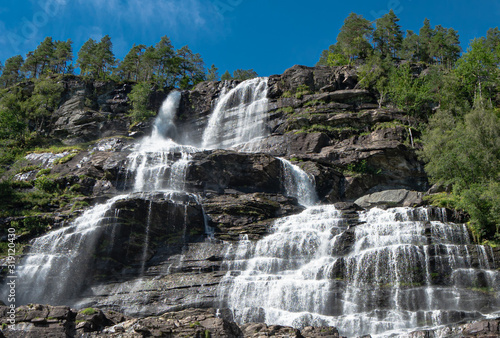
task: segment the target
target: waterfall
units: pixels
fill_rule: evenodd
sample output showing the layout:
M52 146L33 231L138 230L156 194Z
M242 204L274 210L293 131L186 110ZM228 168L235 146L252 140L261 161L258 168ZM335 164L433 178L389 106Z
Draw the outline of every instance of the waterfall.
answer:
M104 204L98 205L88 210L74 222L71 226L54 231L36 239L29 250L27 257L23 259L18 271L18 287L17 304L35 303L60 305L78 295L84 283L88 270L88 266L92 258L93 250L88 248L93 248L98 245L97 241L102 233L103 229L100 225L114 223L115 213L111 212L113 204L127 196L118 196L109 200Z
M310 176L299 167L293 164L289 161L280 157L279 159L282 163L282 180L284 187L285 195L297 198L300 204L306 206L313 206L318 202L318 198L315 187L314 177Z
M173 91L167 98L163 103L161 107L158 115L155 121L151 137L155 139L162 138L166 138L175 139L176 129L174 122L175 115L179 107L181 98L181 92L177 91Z
M126 200L142 192L141 198L151 198L150 192L163 192L163 198L168 200L177 199L173 191L183 191L186 172L189 162L189 154L198 150L193 147L176 144L171 138L175 130L174 118L179 105L181 94L175 90L168 97L163 104L154 125L151 135L136 144L128 159L127 169L128 175L134 182L131 193L109 199L106 203L95 206L76 219L70 227L51 232L35 240L19 268L19 291L18 304L37 303L66 304L78 296L87 281L85 277L91 268L92 255L101 243L97 243L108 227L114 227L112 231L114 235L117 212L113 209L116 202ZM147 214L145 240L141 263L141 275L145 272L147 254L150 240L149 236L151 209ZM154 200L150 199L149 204L150 210Z
M263 137L268 135L268 131L266 125L267 120L266 118L268 102L267 96L268 78L255 78L241 83L236 87L228 92L221 95L213 112L203 135L202 148L211 149L224 149L243 144L257 138Z
M492 258L493 254L487 247L471 244L466 227L433 219L427 209L396 208L387 210L373 209L359 214L360 225L348 226L347 220L332 206L317 206L305 210L302 214L283 218L275 222L272 234L255 243L244 241L229 247L224 263L229 271L219 289L222 306L230 309L235 320L240 323L256 321L301 328L310 325L335 325L342 335L351 336L388 334L421 328L432 327L481 317L500 310L500 274Z

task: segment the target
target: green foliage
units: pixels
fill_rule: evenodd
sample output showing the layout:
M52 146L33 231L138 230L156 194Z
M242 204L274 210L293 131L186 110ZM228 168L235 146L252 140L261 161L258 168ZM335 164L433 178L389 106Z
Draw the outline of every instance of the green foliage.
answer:
M73 152L61 158L54 160L54 165L56 165L63 164L68 162L72 159L77 155L78 155L78 152Z
M278 108L277 112L282 112L286 114L293 114L294 112L294 111L293 107L284 107L279 109Z
M221 81L226 81L231 80L233 79L231 73L230 75L229 71L226 71L221 77Z
M366 58L371 53L372 47L369 42L370 37L373 32L373 28L372 23L361 15L350 13L348 17L346 18L342 27L341 28L337 38L337 44L339 52L335 53L329 52L328 60L327 63L331 66L337 66L344 65L357 58Z
M372 55L363 66L361 66L358 72L359 84L362 88L375 88L378 92L379 96L378 100L379 108L383 105L387 97L389 90L389 74L393 71L394 67L392 61L388 58L383 58L378 55Z
M5 66L3 67L2 74L0 77L0 88L5 88L15 84L23 79L23 75L21 71L22 66L24 62L22 55L17 55L6 60Z
M401 48L403 39L403 34L400 26L396 23L400 21L396 16L393 10L391 8L390 12L375 21L376 28L373 32L373 39L377 53L378 51L382 57L391 57L395 58L399 52Z
M73 57L72 50L72 40L62 41L53 41L51 37L47 37L40 44L35 51L28 52L26 59L22 67L23 71L30 75L31 78L38 78L44 74L53 73L64 74L70 71L70 66Z
M327 61L327 65L332 67L339 66L349 65L350 63L349 59L345 56L343 54L333 53L329 53L328 56Z
M367 164L367 160L363 160L358 162L353 163L349 163L345 168L344 170L344 174L351 176L357 176L361 174L371 174L376 175L380 174L381 170L380 169L376 169Z
M455 72L460 81L465 95L470 103L478 105L481 109L485 107L485 102L493 97L500 82L500 72L498 55L489 46L487 39L481 38L472 41L466 53L458 60Z
M46 79L36 80L33 94L29 99L24 102L23 107L28 117L33 123L36 131L41 131L43 128L45 123L49 118L54 110L58 108L64 88L64 85L49 78Z
M130 113L133 123L135 123L143 121L150 117L155 116L155 113L149 109L149 97L152 92L152 85L148 83L142 82L144 83L139 83L134 86L130 94L128 94L129 99L132 105L132 109Z
M51 171L51 169L49 168L45 169L42 169L37 172L36 177L37 178L38 178L42 176L49 175Z
M81 48L78 54L77 64L81 71L81 75L87 76L93 79L108 79L116 63L116 60L112 51L112 43L110 38L107 34L98 42L92 39L87 40Z
M42 191L50 194L61 191L59 185L54 178L54 177L49 176L45 175L37 178L36 179L34 183L36 188L40 190L41 191Z
M28 173L28 172L36 170L40 168L40 166L26 166L21 168L20 168L18 172L19 173Z
M312 101L308 101L305 105L304 103L304 107L308 107L321 105L325 104L325 102L321 100L310 100Z
M302 84L298 86L295 93L295 97L298 99L302 99L304 95L307 95L311 93L310 87L304 84Z
M236 80L243 81L254 78L258 77L258 74L252 69L246 70L240 69L238 69L233 72L233 79Z
M209 81L218 81L219 79L218 69L213 63L212 66L208 69L207 74L206 80Z
M81 314L86 315L92 315L98 313L98 311L96 309L92 308L87 308L83 310L82 309Z
M388 90L391 101L400 109L406 111L411 115L416 116L425 116L424 113L428 108L430 101L430 85L426 76L415 76L412 72L410 65L406 63L392 70L389 75L388 82Z
M477 237L491 238L500 236L499 229L500 224L498 192L500 188L498 184L500 176L500 119L497 113L491 110L474 109L462 118L445 111L439 111L431 118L429 126L423 136L424 148L420 155L422 159L426 161L426 170L430 175L432 181L447 184L452 184L457 206L467 212L471 217L470 225Z

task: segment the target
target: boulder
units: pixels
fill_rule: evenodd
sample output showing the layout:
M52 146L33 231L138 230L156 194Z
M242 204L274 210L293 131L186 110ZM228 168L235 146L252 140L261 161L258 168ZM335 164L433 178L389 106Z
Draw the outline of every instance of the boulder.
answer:
M423 204L423 193L421 192L411 191L403 189L399 189L395 190L387 190L366 195L358 199L354 203L359 206L366 209L378 206L393 207L410 207L418 206Z

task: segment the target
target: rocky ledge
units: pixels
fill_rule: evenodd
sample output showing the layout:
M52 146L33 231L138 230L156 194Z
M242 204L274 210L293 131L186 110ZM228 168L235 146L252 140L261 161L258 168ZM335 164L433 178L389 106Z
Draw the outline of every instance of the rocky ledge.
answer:
M15 314L11 317L8 306L0 306L0 321L2 325L0 337L11 338L105 337L128 338L157 337L203 337L238 338L242 337L257 338L263 337L292 338L313 338L317 337L332 338L340 338L338 330L333 327L305 327L301 330L294 328L276 325L268 325L261 323L251 323L240 325L221 318L214 309L190 309L174 312L167 312L159 316L140 318L134 318L112 311L104 312L98 309L88 308L77 311L68 307L32 304L16 308ZM417 331L407 334L411 338L462 337L492 338L500 336L500 317L429 330ZM15 324L10 323L15 319Z
M260 323L251 323L240 326L219 317L213 309L189 309L177 312L167 312L160 316L141 318L133 318L111 311L104 312L97 309L89 308L78 311L62 306L57 307L34 304L17 308L15 315L15 325L8 324L10 317L8 307L0 306L0 320L3 324L0 333L0 337L13 338L23 338L94 337L139 338L146 337L213 337L228 338L251 337L281 337L312 338L316 337L335 338L340 337L338 331L331 327L307 327L302 330L275 325L270 326Z

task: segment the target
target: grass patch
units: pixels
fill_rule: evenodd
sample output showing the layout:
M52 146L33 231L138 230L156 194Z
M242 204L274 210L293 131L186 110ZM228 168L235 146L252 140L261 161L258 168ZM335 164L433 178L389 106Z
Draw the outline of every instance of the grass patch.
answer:
M19 169L18 173L21 174L26 173L40 169L40 165L36 165L38 166L26 166Z
M96 142L91 142L93 143L85 143L77 145L69 146L62 145L56 146L56 145L46 148L36 148L28 152L31 153L49 153L58 154L66 152L76 152L83 151L87 150L90 144L94 143Z
M87 308L83 310L80 313L84 315L92 315L98 313L98 311L96 309L92 308Z
M49 175L51 172L51 168L46 168L48 169L42 169L37 172L36 177L36 178L40 178L38 177Z
M303 107L310 107L314 106L323 105L325 104L325 102L321 100L311 100L313 101L309 101L303 105L305 106Z
M66 163L73 159L77 154L78 156L78 152L73 152L61 158L54 160L54 165L57 165Z
M294 113L294 109L293 108L289 106L290 107L284 107L280 108L275 112L281 112L287 114L292 114Z

